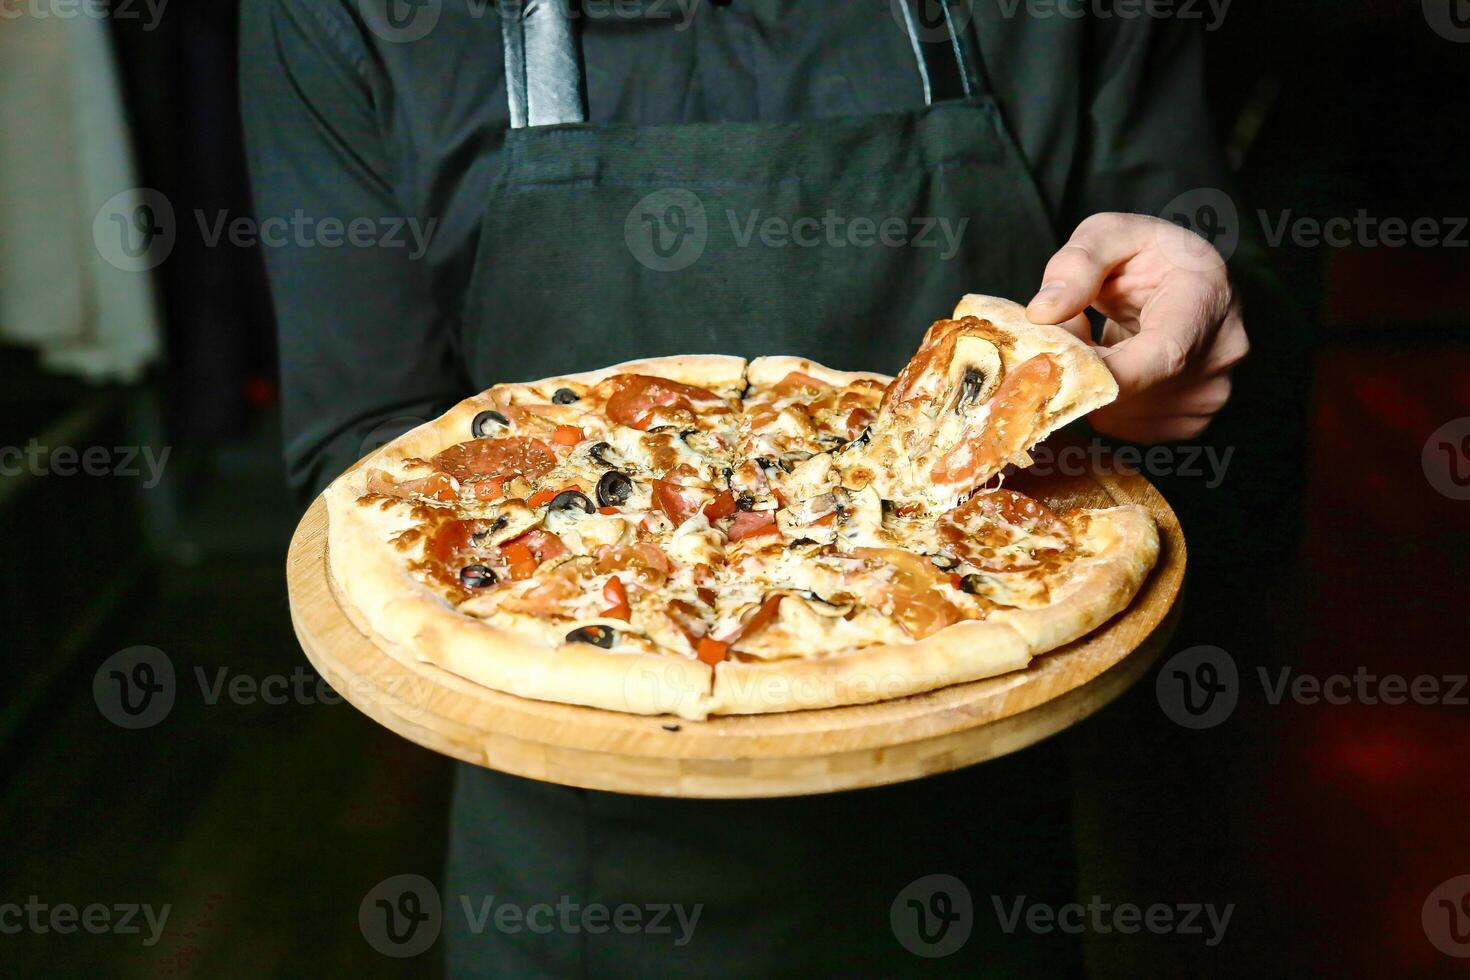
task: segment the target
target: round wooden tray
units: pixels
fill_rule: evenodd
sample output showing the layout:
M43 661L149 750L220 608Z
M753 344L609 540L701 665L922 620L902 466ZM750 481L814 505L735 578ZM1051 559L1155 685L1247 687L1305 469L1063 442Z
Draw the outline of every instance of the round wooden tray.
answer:
M579 787L647 795L718 798L803 795L887 784L952 770L1024 748L1085 718L1132 685L1157 657L1173 624L1169 614L1182 584L1186 549L1178 520L1160 494L1141 475L1092 475L1008 481L1056 507L1137 502L1150 509L1159 525L1162 548L1158 564L1129 608L1098 631L1066 647L1038 657L1024 671L876 704L771 715L720 717L693 723L668 716L648 717L525 699L486 689L432 665L389 653L354 626L336 600L326 566L326 507L319 497L300 521L286 563L291 612L298 638L312 664L343 697L370 717L404 737L442 754L509 773Z

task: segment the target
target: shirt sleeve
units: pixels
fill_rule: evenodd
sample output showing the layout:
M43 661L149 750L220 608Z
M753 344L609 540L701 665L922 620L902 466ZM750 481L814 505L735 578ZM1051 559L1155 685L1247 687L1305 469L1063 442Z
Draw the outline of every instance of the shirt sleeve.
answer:
M1197 22L1170 17L1113 17L1090 20L1089 57L1083 69L1088 102L1083 111L1081 140L1082 165L1073 171L1077 181L1069 194L1064 234L1085 216L1102 211L1127 211L1157 215L1178 195L1200 188L1213 188L1227 195L1234 190L1208 104L1204 73L1203 31Z
M298 493L308 498L373 446L445 411L467 388L454 356L453 324L434 300L424 249L434 223L407 211L394 190L393 162L377 107L391 103L391 93L373 71L355 22L343 7L321 0L245 0L242 10L241 100L253 197L278 325L285 454L289 481Z

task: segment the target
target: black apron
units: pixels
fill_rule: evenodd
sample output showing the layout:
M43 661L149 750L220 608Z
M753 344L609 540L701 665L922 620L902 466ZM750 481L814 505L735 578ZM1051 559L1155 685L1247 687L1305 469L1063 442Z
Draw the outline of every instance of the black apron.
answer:
M580 60L560 3L503 18L513 127L503 134L503 169L486 206L464 318L463 353L476 386L596 368L625 359L678 353L799 354L839 368L895 371L914 350L924 330L967 292L1028 296L1058 242L1037 190L988 90L974 38L946 18L934 25L916 20L932 3L903 5L930 105L914 112L785 123L590 126L582 122ZM445 906L450 971L453 976L896 974L965 971L999 976L1078 973L1081 950L1064 936L1003 931L997 905L1009 915L1019 897L1055 906L1074 899L1075 878L1066 765L1054 743L964 771L883 789L768 801L663 800L573 789L462 766L457 774ZM680 931L556 929L470 930L459 896L528 908L537 904L701 908L691 939L679 945ZM963 881L972 910L969 939L948 956L890 915L913 915L899 892L934 873ZM953 895L928 907L936 916L967 898Z

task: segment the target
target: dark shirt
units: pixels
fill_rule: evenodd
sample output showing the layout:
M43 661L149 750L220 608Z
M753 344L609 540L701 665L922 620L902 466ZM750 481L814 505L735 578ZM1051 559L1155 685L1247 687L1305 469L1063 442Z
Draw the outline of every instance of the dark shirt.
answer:
M291 480L302 494L312 494L362 454L371 435L433 417L471 392L458 358L459 310L475 253L482 206L500 164L490 136L509 125L500 32L492 0L424 0L417 16L438 19L418 40L390 39L381 13L365 21L362 10L395 0L244 0L242 94L257 217L280 219L266 251L279 327L287 455ZM973 25L991 87L1060 234L1096 211L1154 212L1185 189L1225 186L1225 170L1206 111L1197 23L1146 17L1076 17L1021 2L977 5ZM721 6L690 0L595 0L584 5L583 40L591 123L669 124L708 121L785 121L917 109L924 97L911 45L890 3L739 0ZM324 220L339 222L382 246L356 244ZM429 21L408 21L405 37Z

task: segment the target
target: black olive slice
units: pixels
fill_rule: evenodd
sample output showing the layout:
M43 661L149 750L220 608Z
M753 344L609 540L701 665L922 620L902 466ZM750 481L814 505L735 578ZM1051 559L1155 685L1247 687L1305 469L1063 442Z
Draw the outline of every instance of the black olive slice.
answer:
M590 625L573 630L566 635L566 643L587 643L605 649L611 648L616 640L616 631L610 627L599 625Z
M556 495L548 504L548 511L559 511L574 508L580 509L585 513L591 514L595 509L590 499L584 494L577 490L566 490Z
M747 512L753 510L756 503L755 497L748 493L741 493L736 501L736 506L738 510Z
M479 589L484 588L495 583L497 579L494 571L482 564L471 564L460 570L459 577L461 584L468 589Z
M471 429L473 438L485 438L490 431L485 427L492 423L501 427L509 427L509 420L502 414L494 410L487 410L479 413L473 419Z
M965 592L976 595L981 594L981 590L984 585L984 580L979 574L971 573L962 577L961 582L961 589Z
M603 454L611 452L615 454L615 450L606 442L599 442L589 447L588 454L591 459L600 465L609 468L614 468L617 464L605 458Z
M938 568L947 571L956 568L959 564L958 560L950 556L942 554L937 554L930 557L932 564Z
M881 499L881 512L884 517L895 515L896 511L896 504L891 500Z
M598 503L602 506L620 506L627 502L633 490L633 484L630 478L617 470L611 470L602 476L597 485L595 491Z
M573 390L564 387L557 390L552 397L552 402L559 405L573 404L581 399Z

